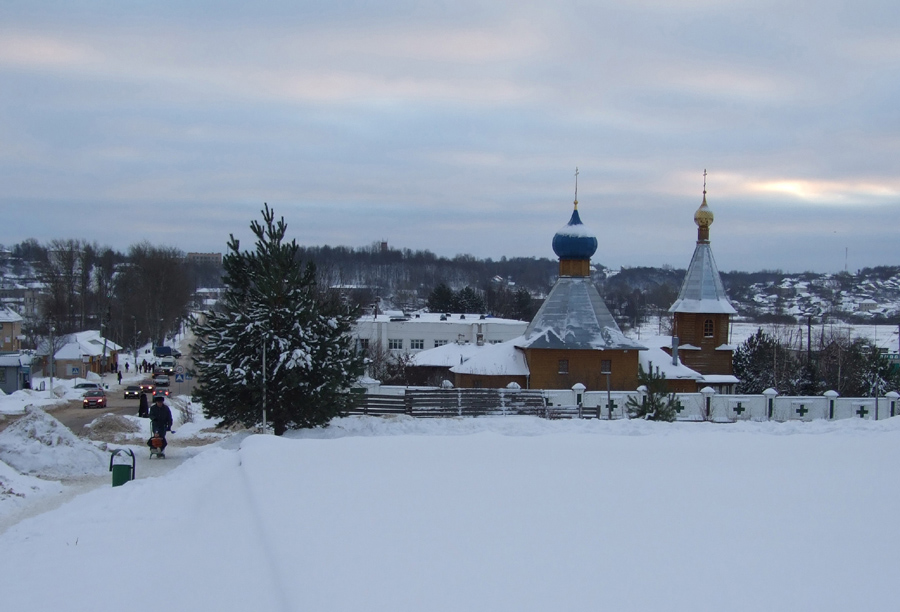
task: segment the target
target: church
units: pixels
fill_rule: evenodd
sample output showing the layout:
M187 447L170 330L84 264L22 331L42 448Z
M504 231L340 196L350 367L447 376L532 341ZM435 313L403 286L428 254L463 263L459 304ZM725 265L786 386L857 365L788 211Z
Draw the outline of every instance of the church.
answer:
M455 386L463 388L499 388L516 385L522 388L565 389L580 383L589 391L616 390L634 390L638 385L639 366L657 371L666 377L672 392L695 392L709 386L719 392L730 392L737 381L732 372L732 347L728 343L730 316L737 313L728 300L710 246L709 229L714 217L707 203L704 179L703 201L693 217L699 231L696 247L677 300L669 310L673 317L673 335L655 337L638 342L623 334L590 278L590 260L599 247L596 235L582 223L578 208L577 191L572 214L568 223L553 236L552 247L559 260L559 276L544 303L520 337L469 353L464 361L450 368Z

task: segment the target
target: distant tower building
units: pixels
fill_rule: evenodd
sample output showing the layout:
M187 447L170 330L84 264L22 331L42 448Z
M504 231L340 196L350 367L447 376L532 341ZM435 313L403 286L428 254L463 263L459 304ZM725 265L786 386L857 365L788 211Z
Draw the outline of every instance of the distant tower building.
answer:
M703 201L693 217L698 229L698 238L693 256L678 297L669 310L673 315L673 336L678 339L678 356L684 364L700 373L715 386L715 375L721 375L723 384L733 382L732 356L733 348L728 343L730 316L737 313L727 298L710 246L709 233L714 216L706 202L706 172L704 171Z

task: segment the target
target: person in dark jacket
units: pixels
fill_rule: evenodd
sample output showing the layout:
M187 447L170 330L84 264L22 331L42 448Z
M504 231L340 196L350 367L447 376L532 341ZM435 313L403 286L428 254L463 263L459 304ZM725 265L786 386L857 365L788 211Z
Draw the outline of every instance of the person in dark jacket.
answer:
M139 400L139 409L138 416L144 418L149 417L149 402L146 393L141 393Z
M171 430L172 422L173 424L170 408L165 403L165 399L163 395L154 397L154 401L149 411L149 415L151 422L152 435L162 438L162 446L160 450L163 451L167 445L166 436L166 432Z

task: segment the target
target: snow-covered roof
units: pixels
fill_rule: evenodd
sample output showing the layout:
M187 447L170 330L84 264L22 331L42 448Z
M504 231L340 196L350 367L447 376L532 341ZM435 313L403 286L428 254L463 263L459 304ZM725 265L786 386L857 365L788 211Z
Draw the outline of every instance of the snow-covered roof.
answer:
M107 356L113 351L121 351L122 347L115 343L100 336L100 332L95 330L90 330L73 334L67 336L67 342L54 354L54 358L60 360L74 360L81 359L82 356L102 356L105 352Z
M5 306L0 306L0 323L10 323L21 322L24 320L20 315L10 308Z
M488 322L492 325L522 325L524 321L513 319L508 319L476 314L419 312L408 314L401 311L385 311L375 315L363 315L358 318L356 322L383 322L400 321L411 324L420 323L461 323L468 324Z
M678 298L670 308L669 312L721 314L737 314L727 297L710 246L709 242L698 242L679 294Z
M0 354L0 367L18 367L22 365L26 365L31 362L29 360L23 363L22 356L18 353L8 353L4 354Z
M520 346L523 336L506 342L478 347L478 351L462 364L452 367L451 372L462 374L467 374L497 376L526 376L531 374Z
M589 349L593 350L614 349L625 349L644 350L644 346L623 334L590 279L585 277L560 277L534 318L526 329L523 346L530 348Z
M691 380L703 380L703 375L683 364L679 358L677 365L672 363L672 356L663 350L663 346L671 346L672 336L654 336L645 340L647 350L639 352L639 362L645 371L658 370L668 380L686 379Z
M77 341L91 344L99 348L100 352L101 355L105 345L107 353L111 351L121 351L123 347L100 335L100 330L86 330L88 331L79 332L73 335Z
M736 384L740 382L738 378L732 375L724 375L706 374L702 376L702 382L713 384Z
M431 349L419 351L411 356L410 361L410 365L416 366L433 367L444 367L449 368L463 363L486 348L494 345L480 345L469 343L459 343L453 342Z

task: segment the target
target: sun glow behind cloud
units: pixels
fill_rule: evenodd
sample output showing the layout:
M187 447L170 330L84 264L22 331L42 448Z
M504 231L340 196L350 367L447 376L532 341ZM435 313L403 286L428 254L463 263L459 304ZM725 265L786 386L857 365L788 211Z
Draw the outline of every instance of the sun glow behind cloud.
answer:
M743 186L747 192L774 196L789 196L801 202L818 205L844 206L862 204L886 204L895 203L900 195L900 186L856 181L841 181L786 179L774 179L772 180L749 181Z

